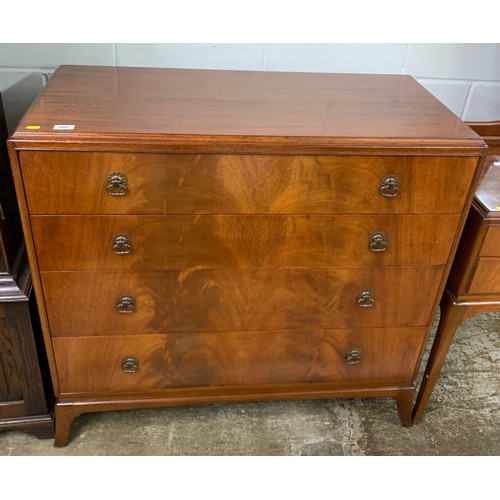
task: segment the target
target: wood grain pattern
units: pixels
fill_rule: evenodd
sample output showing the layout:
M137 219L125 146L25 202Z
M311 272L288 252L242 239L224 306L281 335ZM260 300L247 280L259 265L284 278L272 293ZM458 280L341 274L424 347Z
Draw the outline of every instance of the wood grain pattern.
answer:
M420 145L441 143L442 148L445 144L481 143L477 135L411 77L404 75L364 75L192 70L75 66L61 66L49 82L43 93L31 107L29 114L22 119L14 135L15 140L36 140L43 137L53 141L80 142L93 139L101 142L111 135L114 142L146 139L143 135L156 136L162 140L174 136L182 136L192 143L199 137L217 137L220 142L226 137L249 139L262 143L274 138L286 138L286 143L296 144L298 138L305 137L314 142L326 143L335 138L359 143L359 138L369 138L372 143L392 145L417 141ZM74 124L74 130L53 131L53 126L59 124ZM26 130L27 125L39 125L38 131Z
M469 289L469 294L500 294L500 259L492 258L480 258L478 262L471 281Z
M463 295L467 295L472 276L477 264L477 259L487 232L489 224L485 222L479 211L472 207L468 214L462 235L466 235L460 239L457 251L454 258L447 282L446 287L453 291L454 295L458 297Z
M243 332L219 334L200 333L196 334L85 338L59 338L53 340L63 394L72 393L132 392L183 387L238 385L242 386L343 381L369 381L373 384L386 382L409 383L426 329L370 329L365 331L343 330L308 330L300 332ZM128 356L136 356L139 368L136 373L124 373L121 368L122 359ZM362 350L361 363L354 365L346 364L345 355L353 346Z
M82 67L63 67L58 70L11 137L9 146L36 290L41 297L42 323L57 395L57 445L67 444L72 419L81 412L209 402L283 398L380 396L396 398L403 425L410 425L413 384L470 199L486 143L409 76L332 75ZM122 198L111 198L104 192L107 175L124 168L131 190ZM120 317L114 308L118 294L127 294L132 284L137 290L137 311ZM114 232L132 232L132 255L116 256L109 250ZM400 178L400 196L388 201L379 195L380 177L392 174ZM368 251L367 235L377 231L386 231L390 250L376 255ZM356 304L356 293L370 286L375 291L375 306L362 310ZM140 357L138 374L121 373L121 360L134 354ZM345 347L363 349L363 362L345 368ZM54 124L74 124L74 130L53 130ZM39 125L39 131L26 130L26 125Z
M24 185L31 214L183 214L356 213L461 213L465 196L474 175L477 159L449 157L339 156L225 155L92 153L21 151L20 155ZM125 196L109 196L105 190L108 176L116 171L126 175L128 191ZM395 175L399 178L400 194L394 198L384 198L380 193L381 180L387 175ZM449 196L441 197L443 184L449 188Z
M235 267L246 268L303 267L331 267L369 265L445 265L460 219L460 215L354 216L275 216L32 216L31 223L41 271L64 270L137 270ZM112 251L113 236L124 233L131 238L132 251L126 255L117 255ZM382 252L372 252L369 247L370 235L383 231L389 248Z
M7 401L20 401L23 397L18 373L19 369L16 363L16 353L12 343L12 335L16 333L13 332L9 321L6 319L7 315L5 310L10 305L0 303L0 402ZM0 419L3 418L2 412L0 409Z
M228 331L298 329L310 326L332 327L407 326L426 326L430 320L430 309L440 282L442 267L397 267L373 268L243 270L235 269L197 270L158 272L41 273L52 336L77 336L153 332ZM114 308L121 295L133 295L136 299L136 311L131 314L119 314ZM356 302L358 293L366 288L374 291L375 305L369 308L360 308Z
M486 234L479 253L479 256L484 257L500 257L500 226L496 226L492 224L489 224Z

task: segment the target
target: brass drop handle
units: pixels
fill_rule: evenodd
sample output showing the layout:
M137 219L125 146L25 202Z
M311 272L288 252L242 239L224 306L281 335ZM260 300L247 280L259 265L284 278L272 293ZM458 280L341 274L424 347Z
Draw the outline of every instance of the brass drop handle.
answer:
M346 363L351 365L358 364L361 362L362 358L362 352L360 348L354 347L347 351L345 355L345 359Z
M132 296L125 295L118 298L115 308L119 312L117 313L126 314L130 314L134 312L136 308L135 307L135 298Z
M121 364L122 371L126 373L135 373L138 371L139 367L139 362L137 358L133 356L128 356L124 358L123 357Z
M381 181L380 188L380 193L383 197L390 198L395 197L399 195L399 178L395 175L388 175L383 177Z
M369 240L369 249L373 252L385 252L388 248L388 243L387 238L384 232L377 232L370 235Z
M131 237L126 234L120 233L113 236L112 243L112 249L115 254L120 255L130 254L132 251Z
M127 194L128 190L127 182L127 178L124 174L117 172L110 174L107 179L106 192L111 196L123 196Z
M359 292L357 296L357 304L359 307L366 308L372 307L375 303L373 290L367 289Z

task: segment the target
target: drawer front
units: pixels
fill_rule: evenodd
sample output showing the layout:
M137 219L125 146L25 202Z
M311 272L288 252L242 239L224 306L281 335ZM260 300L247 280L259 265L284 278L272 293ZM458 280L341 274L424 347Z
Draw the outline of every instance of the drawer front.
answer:
M500 257L500 226L495 227L489 227L482 245L479 255L482 257Z
M373 265L445 265L460 217L456 215L346 216L211 216L33 216L31 220L39 266L42 271L65 270L137 270L232 267L251 268L297 267L331 267Z
M428 324L443 270L439 267L388 267L382 268L300 269L253 270L235 269L193 270L183 271L102 273L90 272L42 272L42 283L52 336L76 336L145 333L195 332L200 331L293 330L315 326L329 328L400 326L424 326Z
M88 393L131 392L189 387L203 387L334 382L344 383L366 381L372 383L410 383L425 336L425 329L370 329L366 330L311 330L300 332L256 332L204 333L116 337L59 338L53 340L56 363L62 393Z
M199 155L179 154L51 152L21 151L20 157L23 180L30 214L135 214L326 213L461 213L476 168L477 158L449 157L330 156ZM381 195L381 186L387 176L398 177L399 191L385 185L382 190L387 197ZM442 186L446 186L447 195L442 197Z
M469 289L469 293L474 294L500 294L500 259L490 258L480 258L472 279Z

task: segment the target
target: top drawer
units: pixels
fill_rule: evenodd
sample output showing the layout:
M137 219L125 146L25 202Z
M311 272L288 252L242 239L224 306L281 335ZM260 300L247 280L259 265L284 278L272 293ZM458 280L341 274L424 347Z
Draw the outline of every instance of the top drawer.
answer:
M438 157L332 156L199 155L187 154L52 152L20 151L20 160L28 207L31 214L194 214L351 213L461 213L476 168L477 158ZM441 196L444 188L447 196Z

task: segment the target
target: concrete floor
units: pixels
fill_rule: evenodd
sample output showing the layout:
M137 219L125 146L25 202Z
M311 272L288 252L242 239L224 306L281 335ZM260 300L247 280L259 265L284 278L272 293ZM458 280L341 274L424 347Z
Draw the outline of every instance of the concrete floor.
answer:
M115 412L82 415L73 423L71 443L65 448L54 448L51 440L39 440L31 435L16 431L0 432L0 455L72 456L91 455L125 455L132 456L155 455L225 455L280 456L321 455L418 456L427 455L500 456L500 313L487 313L468 320L459 329L435 390L420 424L407 428L401 427L394 401L389 399L352 399L247 403Z

